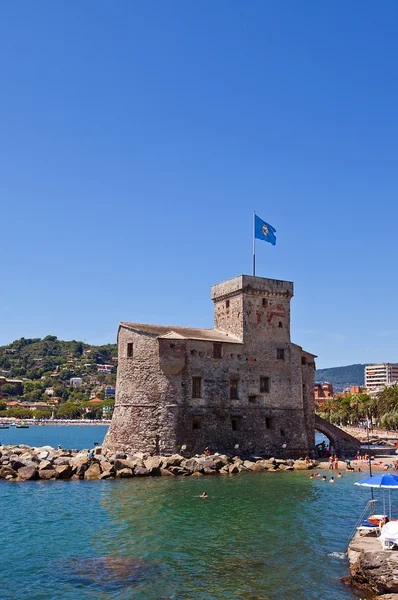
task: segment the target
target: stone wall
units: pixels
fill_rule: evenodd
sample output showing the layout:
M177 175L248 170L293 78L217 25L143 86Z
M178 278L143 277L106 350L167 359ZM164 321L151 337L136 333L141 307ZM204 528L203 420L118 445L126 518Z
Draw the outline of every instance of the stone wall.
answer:
M283 456L287 448L291 457L308 454L314 445L314 402L313 397L314 357L290 342L290 302L293 292L293 283L246 276L241 276L211 288L215 307L215 329L233 336L230 343L223 341L221 358L214 358L213 341L202 339L182 338L181 328L176 336L170 327L170 333L159 336L122 325L118 334L119 358L115 414L104 444L105 449L115 450L122 446L129 451L176 452L183 446L188 453L202 452L207 445L218 452L256 453ZM193 397L193 378L201 378L201 394L197 399ZM231 397L231 380L237 381L237 398ZM268 388L261 389L261 379L268 378ZM133 356L128 358L128 343L133 344Z

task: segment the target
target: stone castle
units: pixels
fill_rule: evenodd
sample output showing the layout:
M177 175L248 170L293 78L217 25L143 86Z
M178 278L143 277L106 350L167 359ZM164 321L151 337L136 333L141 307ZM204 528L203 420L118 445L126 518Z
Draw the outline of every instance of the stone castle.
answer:
M116 401L114 415L103 446L108 452L123 449L131 453L139 451L164 454L181 451L189 454L202 453L207 446L214 452L271 455L293 457L308 454L314 447L314 356L290 341L290 301L293 295L293 282L242 275L212 286L212 297L214 304L214 330L121 322L118 333L118 367Z

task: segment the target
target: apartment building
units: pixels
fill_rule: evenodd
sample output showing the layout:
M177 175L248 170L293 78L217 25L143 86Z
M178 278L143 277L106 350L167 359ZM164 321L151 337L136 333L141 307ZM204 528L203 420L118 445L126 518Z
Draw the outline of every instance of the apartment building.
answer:
M385 387L393 384L397 382L398 384L398 364L390 363L383 363L381 364L374 364L366 365L365 370L365 386L369 393L380 391Z

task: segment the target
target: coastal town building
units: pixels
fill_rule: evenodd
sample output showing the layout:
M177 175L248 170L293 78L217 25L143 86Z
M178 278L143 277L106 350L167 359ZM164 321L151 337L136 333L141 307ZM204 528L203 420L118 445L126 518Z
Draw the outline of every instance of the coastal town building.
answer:
M83 379L79 377L72 377L74 378L70 378L70 387L79 387L83 385Z
M7 379L6 377L2 376L0 376L0 398L4 397L3 396L2 391L2 387L7 384L21 386L23 385L23 380L19 379Z
M370 364L365 366L365 386L369 393L381 391L385 387L398 382L398 364L390 363L382 363L378 364Z
M105 452L123 448L127 451L149 451L153 453L172 453L180 451L192 454L203 451L208 445L213 451L235 453L261 453L265 455L280 455L288 451L290 456L304 456L314 448L314 384L315 356L290 341L290 302L293 295L293 282L242 275L212 286L212 298L214 305L214 329L206 329L121 322L118 333L118 365L115 408L112 421L103 446Z
M326 382L322 383L314 383L314 400L318 402L321 406L325 399L334 398L333 384Z
M115 397L116 391L116 387L108 385L109 386L105 386L105 390L104 395L105 393L105 398Z

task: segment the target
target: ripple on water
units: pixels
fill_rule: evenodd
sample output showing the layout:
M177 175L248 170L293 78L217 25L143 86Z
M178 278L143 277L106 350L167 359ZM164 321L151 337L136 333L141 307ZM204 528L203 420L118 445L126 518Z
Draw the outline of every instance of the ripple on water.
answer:
M308 474L299 472L210 478L156 478L87 482L29 482L19 485L0 482L0 494L3 518L0 524L2 531L2 568L0 572L0 600L160 600L335 600L353 599L352 592L341 585L340 578L347 573L346 549L347 537L355 523L356 517L368 499L368 494L354 486L355 477L339 479L333 487L309 478ZM205 488L210 497L204 501L199 497Z

